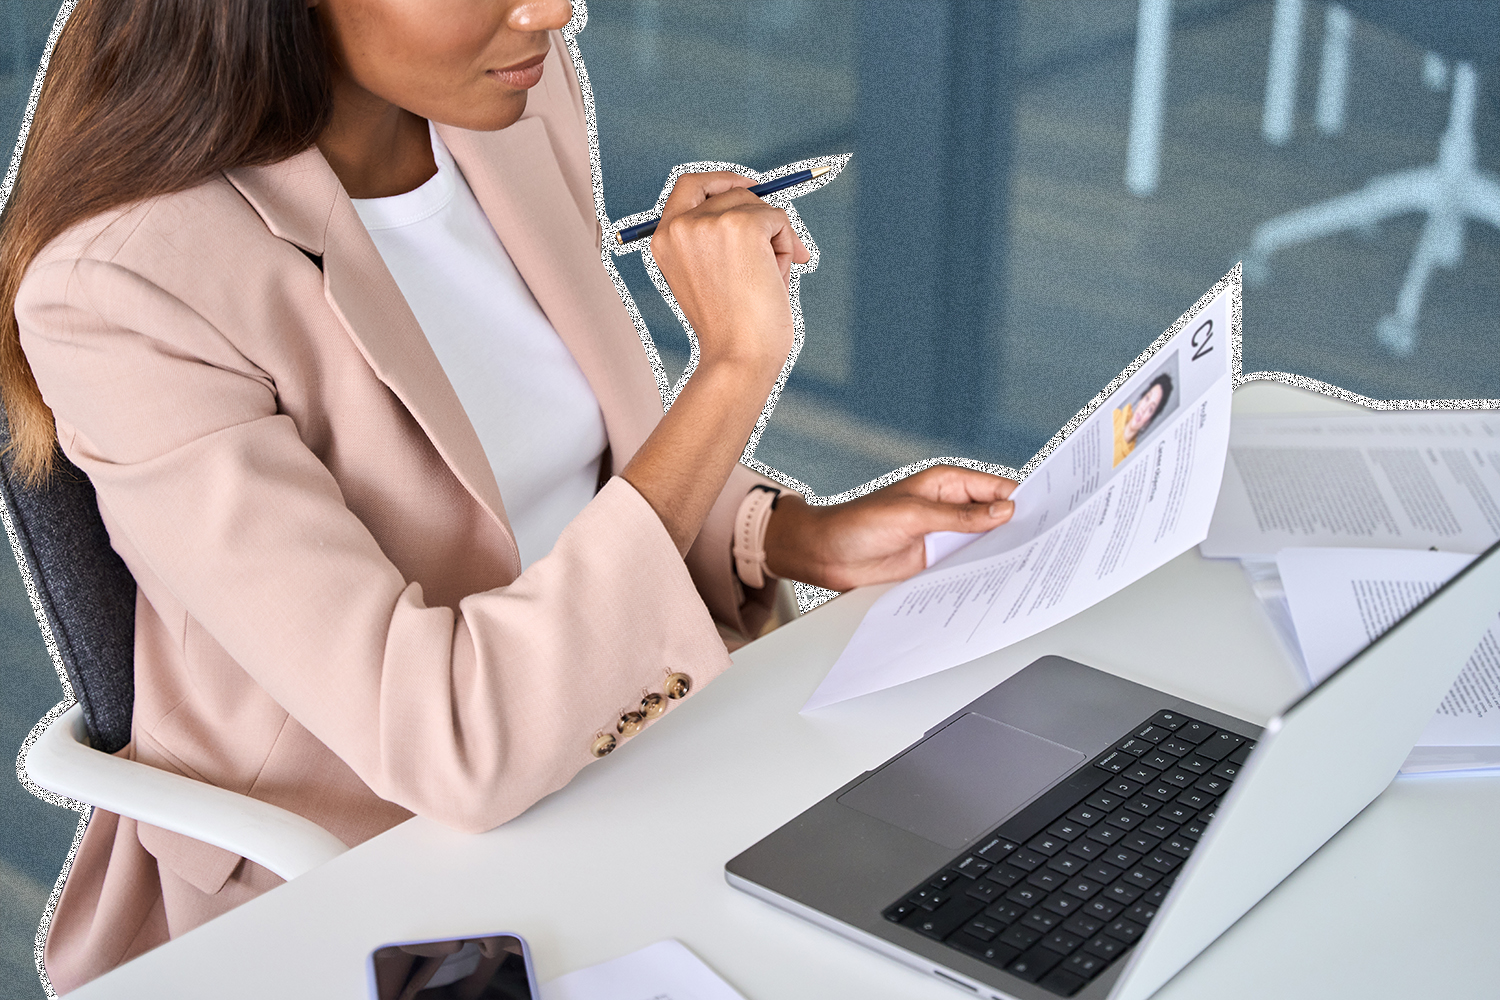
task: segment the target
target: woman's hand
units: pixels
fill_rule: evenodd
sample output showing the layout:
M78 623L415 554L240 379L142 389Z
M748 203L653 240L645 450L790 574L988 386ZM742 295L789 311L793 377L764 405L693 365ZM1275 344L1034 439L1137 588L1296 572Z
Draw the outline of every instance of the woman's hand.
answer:
M699 339L701 361L664 418L620 473L653 508L681 553L687 552L738 459L791 348L793 332L788 286L792 262L807 262L809 254L791 228L785 213L744 190L755 182L733 173L688 174L679 178L664 207L662 220L651 240L651 252Z
M765 531L766 565L773 575L841 591L864 585L904 579L925 568L925 534L935 531L985 532L1009 520L1015 507L1008 498L1017 484L1009 479L958 467L939 465L915 474L885 488L846 503L823 507L808 506L796 493L782 493Z

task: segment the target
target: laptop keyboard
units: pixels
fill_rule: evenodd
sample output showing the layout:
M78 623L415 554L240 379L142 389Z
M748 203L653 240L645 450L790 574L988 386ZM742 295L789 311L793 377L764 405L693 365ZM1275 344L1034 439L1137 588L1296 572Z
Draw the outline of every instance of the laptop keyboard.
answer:
M1142 936L1255 743L1172 710L1155 714L885 910L883 916L1060 996L1072 996L1116 961Z

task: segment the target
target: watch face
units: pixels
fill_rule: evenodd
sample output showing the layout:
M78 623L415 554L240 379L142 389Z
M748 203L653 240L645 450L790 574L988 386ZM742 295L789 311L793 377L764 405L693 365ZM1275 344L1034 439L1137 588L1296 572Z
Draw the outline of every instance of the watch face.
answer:
M488 937L393 944L378 948L371 956L372 1000L538 1000L534 992L528 954L521 939L514 935L498 935Z

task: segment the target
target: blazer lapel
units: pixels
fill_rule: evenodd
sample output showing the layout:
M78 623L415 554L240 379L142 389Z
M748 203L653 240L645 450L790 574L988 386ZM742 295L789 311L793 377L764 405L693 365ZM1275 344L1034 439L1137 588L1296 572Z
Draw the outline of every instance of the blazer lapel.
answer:
M523 118L505 130L475 133L439 125L437 129L526 284L588 380L603 413L616 467L621 468L662 417L661 399L642 344L601 261L594 220L583 215L566 182L541 118Z
M263 218L273 234L322 259L326 300L376 375L402 401L464 488L492 515L508 537L514 541L494 474L478 437L438 359L342 187L321 153L314 147L294 157L271 165L228 171L227 176ZM513 571L521 572L518 556Z

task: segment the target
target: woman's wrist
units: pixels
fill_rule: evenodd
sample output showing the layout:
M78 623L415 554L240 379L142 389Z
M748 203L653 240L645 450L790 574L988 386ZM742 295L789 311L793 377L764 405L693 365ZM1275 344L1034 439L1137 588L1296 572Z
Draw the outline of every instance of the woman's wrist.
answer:
M796 492L784 491L779 498L766 526L764 546L766 568L773 576L816 584L822 579L822 572L816 556L820 509L810 506Z

